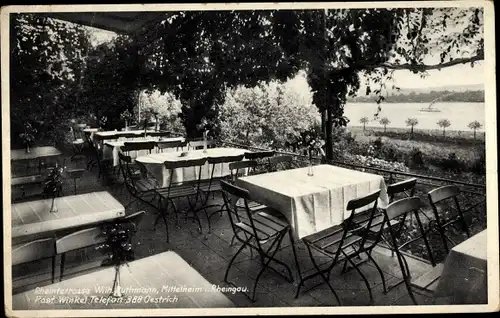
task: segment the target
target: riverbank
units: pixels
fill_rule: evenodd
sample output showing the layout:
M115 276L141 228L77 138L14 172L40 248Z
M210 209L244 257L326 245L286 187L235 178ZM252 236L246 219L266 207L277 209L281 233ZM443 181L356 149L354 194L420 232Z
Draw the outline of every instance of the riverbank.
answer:
M474 140L474 132L471 130L446 130L443 137L443 129L421 129L415 127L413 140L419 140L418 137L425 135L432 137L434 141L439 140L448 142L454 139ZM405 128L387 127L385 131L383 126L373 126L369 125L365 126L365 130L363 130L363 126L352 125L354 126L347 126L346 129L354 134L377 135L386 135L384 136L395 138L395 134L400 135L401 139L406 139L410 137L410 127ZM485 138L485 132L482 130L476 130L476 140L479 141L484 142Z

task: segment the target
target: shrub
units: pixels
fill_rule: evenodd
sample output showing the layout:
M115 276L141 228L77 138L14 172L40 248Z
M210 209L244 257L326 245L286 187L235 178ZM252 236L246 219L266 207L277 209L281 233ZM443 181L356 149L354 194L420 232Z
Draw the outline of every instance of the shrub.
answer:
M346 154L344 157L346 163L348 163L360 165L377 168L394 171L409 172L409 168L404 164L400 162L391 162L376 158L370 156L356 155L352 155Z
M418 166L416 167L421 166L424 164L424 160L423 158L424 156L422 152L419 148L415 148L415 146L408 155L408 157L406 161L408 165L408 166L413 167Z
M447 158L442 160L441 165L445 170L449 170L455 172L460 172L464 170L465 170L465 166L463 162L460 162L458 158L454 152L449 154Z

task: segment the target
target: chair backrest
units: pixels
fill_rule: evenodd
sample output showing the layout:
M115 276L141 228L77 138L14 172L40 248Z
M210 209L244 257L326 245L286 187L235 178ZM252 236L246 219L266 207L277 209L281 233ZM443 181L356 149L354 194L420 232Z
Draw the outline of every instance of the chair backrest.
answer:
M12 249L12 265L16 265L30 262L47 258L54 257L56 254L55 240L52 238L46 238L33 241L17 246Z
M417 211L421 208L421 200L417 197L408 197L410 198L405 198L395 201L391 203L386 207L385 212L387 217L386 221L390 221L410 212ZM390 222L389 225L390 227Z
M241 172L243 171L247 171L250 175L253 169L258 165L257 161L253 160L245 160L243 161L238 161L229 163L229 167L231 175L231 179L234 181L237 178L242 175Z
M368 230L371 226L373 220L377 212L377 201L381 190L376 190L366 195L349 201L347 205L347 210L351 211L350 216L342 223L343 231L340 239L331 242L329 245L339 244L335 253L334 262L336 262L338 258L342 253L342 251L350 242L352 237L357 237L361 236L361 241L358 246L365 246L367 239ZM364 207L371 204L373 204L368 215L368 219L360 223L354 223L354 217L357 209Z
M380 194L380 190L376 190L364 196L354 199L350 200L347 205L347 210L354 211L367 205L373 203L377 204L377 200Z
M149 172L145 165L141 162L139 161L135 161L136 166L138 167L141 174L141 177L144 179L153 179L157 186L158 186L158 183L155 177L151 174Z
M412 197L414 194L415 190L415 186L417 182L417 178L412 178L410 179L405 180L395 183L391 184L387 186L387 193L391 201L393 201L395 196L396 195L400 194L404 194L408 197ZM409 191L409 193L406 192Z
M195 202L198 202L199 192L201 181L202 175L201 171L207 160L206 158L201 158L199 159L188 159L180 161L171 161L173 162L165 161L164 164L165 168L170 172L170 176L167 188L167 197L169 197L172 186L174 182L173 181L174 169L180 168L191 167L197 168L197 174L198 176L196 182L196 189L198 190L196 193L196 198Z
M275 155L275 151L251 151L253 152L249 152L245 153L245 158L251 160L255 160L265 158L272 157Z
M148 132L147 135L157 137L169 137L173 134L169 131L155 131L153 132Z
M434 204L447 199L458 196L460 192L460 190L458 186L454 185L449 185L447 186L443 186L436 189L431 190L428 194L429 200Z
M210 158L212 157L207 158L207 162L212 165L226 163L230 163L235 162L242 161L244 157L244 154L240 155L226 156L220 157L216 157Z
M133 133L122 133L117 136L120 138L135 138L143 136L143 134Z
M202 149L203 147L203 138L188 138L187 141L188 146L188 150L197 149ZM207 139L207 148L210 148L215 145L215 140L213 139Z
M288 169L297 167L297 165L294 161L293 157L290 155L281 155L277 156L269 157L269 162L268 160L269 166L269 171L274 171L279 170L276 168L280 167L284 169Z
M157 144L158 149L161 150L171 148L176 148L176 150L182 149L187 146L187 141L177 140L169 140L171 141L165 140L167 141L158 141Z
M118 221L121 223L125 223L129 222L133 224L134 224L135 230L136 233L138 229L138 227L141 221L146 214L146 212L144 211L140 211L123 217Z
M251 218L251 213L248 207L248 202L250 198L248 190L244 189L229 182L221 179L220 183L222 191L223 200L227 207L228 212L231 225L235 234L238 235L238 231L236 229L235 224L239 222L241 218L243 216L245 218ZM243 200L244 204L243 213L245 215L240 215L238 208L236 204L239 200Z
M151 152L151 151L156 145L156 141L143 141L129 142L125 141L123 146L126 152L128 151L132 151L147 150Z
M84 229L70 234L65 236L61 238L56 241L56 250L57 254L65 253L66 252L83 248L106 242L106 236L102 234L102 230L101 227L94 227L92 228Z
M164 165L167 170L170 170L179 168L203 166L207 161L207 158L201 158L199 159L190 159L175 161L166 161L165 160Z
M132 176L129 165L132 161L131 157L122 153L123 152L118 152L119 160L119 168L122 172L122 177L123 175L125 186L130 190L128 191L133 191L134 186L134 182Z

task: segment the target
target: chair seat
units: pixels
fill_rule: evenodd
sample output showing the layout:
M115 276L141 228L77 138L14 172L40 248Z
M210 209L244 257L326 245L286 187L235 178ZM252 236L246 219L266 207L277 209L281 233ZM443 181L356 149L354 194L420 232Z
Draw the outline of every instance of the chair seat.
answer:
M342 225L338 225L326 229L308 236L303 239L306 244L312 245L318 249L328 254L333 255L337 252L344 231ZM349 247L362 240L361 236L354 235L350 235L344 239L343 243L342 248L345 249ZM353 250L348 252L347 255L354 254Z
M199 189L203 192L212 192L221 191L221 186L219 180L221 179L213 179L210 185L209 181L204 181L200 182Z
M249 201L247 202L249 210L253 212L259 210L261 210L266 208L268 207L264 205L254 201ZM244 201L240 199L236 204L236 207L241 208L245 208Z
M170 191L169 193L168 188L157 189L157 192L164 198L168 197L171 198L175 198L184 197L188 196L195 195L198 193L195 188L189 185L183 185L179 186L171 187Z
M156 183L153 179L137 179L139 180L135 180L134 183L137 189L138 190L142 192L149 191L153 190L157 188Z
M277 235L283 231L288 229L289 225L286 221L274 215L278 212L270 208L265 209L261 210L253 215L252 218L257 234L257 239L260 241L265 241ZM237 223L234 225L250 235L254 235L251 225L249 220L244 220Z

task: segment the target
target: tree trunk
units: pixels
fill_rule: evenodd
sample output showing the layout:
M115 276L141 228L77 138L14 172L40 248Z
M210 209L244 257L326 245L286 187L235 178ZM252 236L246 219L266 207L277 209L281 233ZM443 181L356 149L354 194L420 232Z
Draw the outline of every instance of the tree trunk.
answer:
M476 140L476 129L474 129L474 140Z
M386 133L386 125L384 125L384 133Z
M363 131L365 131L365 123L363 123Z
M411 137L413 137L413 130L414 126L412 124L411 129Z
M327 111L327 115L326 132L326 159L329 160L333 160L333 140L332 135L333 131L332 128L332 111L331 106L333 106L334 105L330 105L326 107Z
M443 128L443 137L445 137L445 128Z

